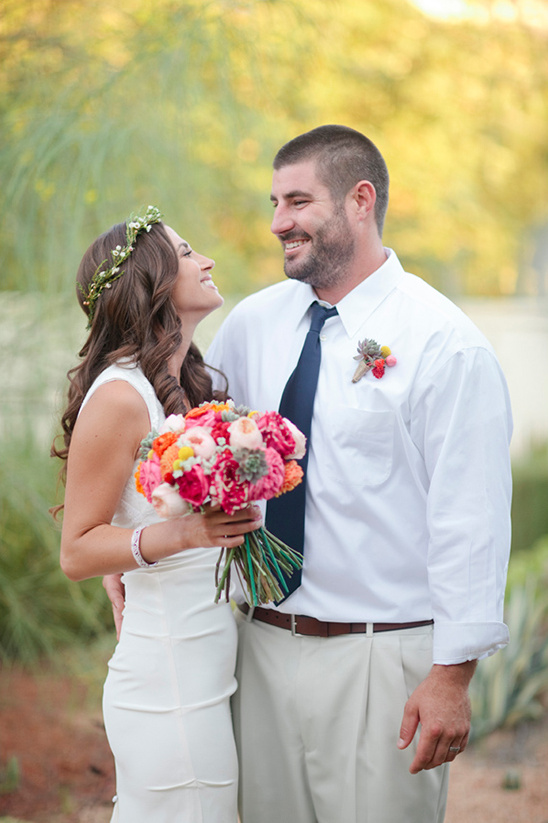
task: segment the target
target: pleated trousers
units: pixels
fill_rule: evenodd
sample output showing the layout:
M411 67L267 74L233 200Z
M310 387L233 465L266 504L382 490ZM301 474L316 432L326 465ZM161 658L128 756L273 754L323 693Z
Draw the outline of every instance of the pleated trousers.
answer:
M238 689L233 699L233 714L240 765L239 799L241 823L424 823L443 823L449 775L447 764L412 776L408 770L416 750L418 734L406 751L396 748L404 706L411 693L430 671L432 658L432 627L325 638L292 636L291 631L250 620L239 614Z

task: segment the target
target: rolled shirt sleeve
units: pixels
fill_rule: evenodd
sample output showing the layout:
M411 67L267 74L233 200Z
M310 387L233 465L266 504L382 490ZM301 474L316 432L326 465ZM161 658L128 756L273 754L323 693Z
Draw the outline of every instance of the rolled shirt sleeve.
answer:
M429 481L426 512L429 540L427 563L432 612L435 624L434 637L434 662L449 664L490 655L508 642L508 630L503 621L503 604L510 546L511 469L508 449L512 427L507 388L498 363L490 350L483 347L468 347L460 350L441 363L436 373L428 377L428 387L416 386L417 400L412 413L412 436L423 456Z

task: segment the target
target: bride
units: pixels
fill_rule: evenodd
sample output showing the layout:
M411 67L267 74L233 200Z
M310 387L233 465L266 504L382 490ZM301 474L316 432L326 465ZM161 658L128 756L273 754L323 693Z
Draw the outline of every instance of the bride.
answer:
M66 485L61 545L61 566L72 581L123 572L126 604L119 642L109 665L103 704L106 731L116 764L117 793L112 821L126 823L237 823L237 762L228 700L235 689L236 630L229 603L214 604L214 569L220 546L232 547L243 543L243 535L261 525L259 508L252 506L230 517L218 509L161 521L145 498L136 491L134 475L141 440L153 429L158 430L169 414L182 413L212 397L212 382L192 337L198 322L223 303L211 276L214 261L194 251L174 230L164 224L157 209L150 206L145 215L114 226L89 247L78 269L79 301L88 318L89 335L80 353L81 361L69 374L68 405L61 419L65 446L52 452L63 460Z

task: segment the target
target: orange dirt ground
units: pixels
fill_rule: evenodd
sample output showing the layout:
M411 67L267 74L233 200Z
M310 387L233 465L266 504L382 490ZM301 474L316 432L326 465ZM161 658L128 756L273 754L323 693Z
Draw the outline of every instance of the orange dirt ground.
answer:
M90 698L85 685L45 669L32 673L15 668L0 671L0 817L31 823L109 823L114 789L113 761L105 738L98 701ZM541 722L526 725L516 730L497 732L460 755L453 766L446 823L548 823L548 717ZM17 788L6 793L6 764L13 757L18 759L20 774ZM518 782L519 788L504 788L505 782Z

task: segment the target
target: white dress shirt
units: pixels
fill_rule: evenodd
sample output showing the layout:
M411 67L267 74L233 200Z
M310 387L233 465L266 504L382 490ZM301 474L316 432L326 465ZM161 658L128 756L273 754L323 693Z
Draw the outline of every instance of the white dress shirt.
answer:
M308 465L303 579L300 588L278 607L280 611L308 615L325 621L402 623L434 618L434 663L451 664L489 655L508 642L508 631L503 621L503 604L510 540L511 473L508 449L512 425L507 385L491 346L470 320L451 302L419 278L404 271L395 253L387 249L387 261L337 304L338 315L327 320L321 333L322 359L313 415ZM286 381L296 365L309 325L309 307L316 297L312 287L289 279L244 299L228 316L207 354L207 362L225 372L233 400L259 410L276 410ZM358 342L367 337L390 347L398 363L378 379L370 372L353 384Z

